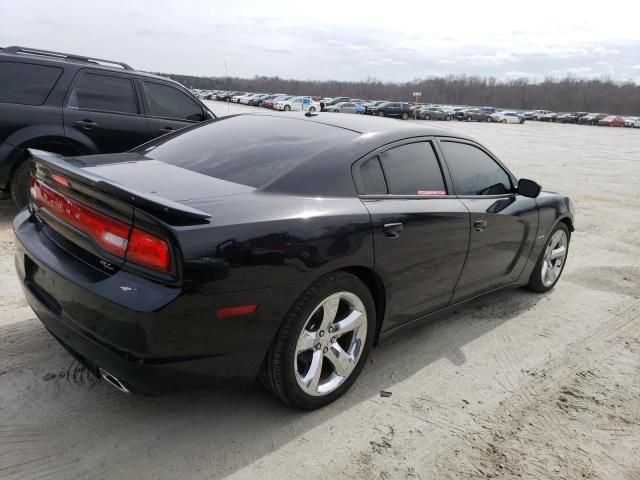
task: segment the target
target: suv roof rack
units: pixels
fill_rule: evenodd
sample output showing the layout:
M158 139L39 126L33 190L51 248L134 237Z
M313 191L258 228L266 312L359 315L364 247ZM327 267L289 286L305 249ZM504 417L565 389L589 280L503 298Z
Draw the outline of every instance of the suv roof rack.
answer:
M134 69L126 63L108 60L65 53L18 46L10 46L2 49L3 52L42 56L47 56L56 58L89 63L117 65L124 69L133 71Z

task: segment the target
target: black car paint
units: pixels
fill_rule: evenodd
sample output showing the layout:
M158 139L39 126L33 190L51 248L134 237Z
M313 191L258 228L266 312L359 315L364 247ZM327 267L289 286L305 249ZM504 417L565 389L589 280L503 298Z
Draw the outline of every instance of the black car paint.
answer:
M189 385L254 378L282 319L297 298L311 283L325 274L342 269L355 273L372 289L378 308L378 330L382 338L419 320L449 311L461 302L495 289L525 284L553 226L559 221L574 222L568 198L543 192L536 200L513 193L483 198L458 198L452 190L448 196L358 196L351 171L358 162L388 144L409 139L439 139L450 135L446 131L371 117L356 122L342 118L326 122L321 116L306 120L365 132L324 151L265 188L201 196L196 189L185 204L212 214L211 220L197 224L177 224L134 208L133 223L165 234L177 248L179 265L172 280L161 280L122 263L108 273L93 266L49 226L24 209L13 221L17 242L16 267L29 302L45 325L60 341L92 367L102 367L141 392L163 391ZM102 176L123 175L127 167L120 157L111 164L104 158L80 157L78 163L97 164ZM238 317L216 319L216 309L249 303L259 304L257 312ZM402 222L406 227L398 238L390 238L383 233L383 224ZM139 188L153 188L155 177L159 189L167 181L157 167ZM126 207L126 202L108 198L96 204L106 211ZM279 123L276 117L264 115L264 128L278 130ZM483 232L473 231L473 218L486 218L488 223ZM202 124L148 143L164 143ZM153 148L143 147L128 155L140 155L141 150L153 162ZM497 251L500 258L490 260Z
M41 148L67 155L79 155L120 152L128 150L153 138L195 123L195 121L155 117L151 115L142 81L151 81L176 88L189 97L203 109L203 114L209 118L216 118L211 111L190 92L177 82L141 72L110 67L85 62L69 61L59 58L28 56L0 51L0 61L44 65L59 68L63 71L42 105L29 105L0 102L0 190L8 188L11 176L29 148ZM87 72L122 77L132 80L140 110L139 114L130 114L73 109L68 106L69 94L81 76Z

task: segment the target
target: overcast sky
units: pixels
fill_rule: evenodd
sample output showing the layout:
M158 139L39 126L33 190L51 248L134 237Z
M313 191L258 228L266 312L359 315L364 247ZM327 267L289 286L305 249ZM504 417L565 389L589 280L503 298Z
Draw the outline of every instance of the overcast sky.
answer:
M373 77L383 81L406 81L433 75L474 74L504 78L526 76L534 79L571 74L581 77L609 76L616 80L631 80L640 84L640 4L636 1L547 0L519 1L464 0L372 1L329 0L319 1L291 0L264 1L146 0L0 0L0 45L20 45L71 52L124 61L138 69L161 72L218 76L225 75L224 61L232 76L277 75L287 78L310 79L362 80Z

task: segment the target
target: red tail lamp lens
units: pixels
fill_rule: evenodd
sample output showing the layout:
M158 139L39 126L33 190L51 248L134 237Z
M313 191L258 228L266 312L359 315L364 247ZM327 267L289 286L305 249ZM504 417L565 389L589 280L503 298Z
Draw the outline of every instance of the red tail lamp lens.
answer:
M133 228L130 236L126 255L126 259L137 264L160 271L167 272L171 271L171 261L169 248L167 242L162 239L137 228Z
M165 273L171 272L171 257L168 243L163 239L113 218L98 212L92 208L55 191L32 176L30 190L34 205L45 210L54 216L88 235L104 250L116 256L141 266ZM59 176L56 182L65 185L66 178Z

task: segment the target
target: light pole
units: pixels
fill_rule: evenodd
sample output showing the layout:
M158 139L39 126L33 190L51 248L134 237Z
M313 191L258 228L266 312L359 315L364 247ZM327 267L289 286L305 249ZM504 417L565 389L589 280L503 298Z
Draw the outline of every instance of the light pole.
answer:
M417 119L418 99L420 96L421 98L421 92L413 92L413 94L415 98L414 118L415 121Z

